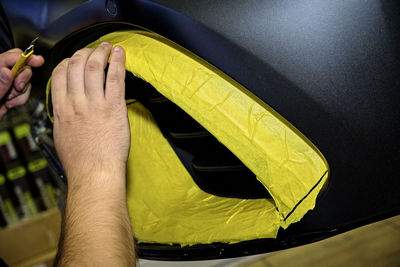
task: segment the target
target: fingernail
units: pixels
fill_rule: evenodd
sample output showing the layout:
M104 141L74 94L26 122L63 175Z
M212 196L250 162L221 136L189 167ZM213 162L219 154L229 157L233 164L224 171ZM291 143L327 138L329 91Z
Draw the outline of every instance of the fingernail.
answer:
M0 70L0 79L4 82L9 82L9 80L10 80L8 75L2 70Z
M119 46L115 46L114 49L115 52L117 52L121 51L122 48Z
M110 43L108 42L102 42L101 45L110 45Z

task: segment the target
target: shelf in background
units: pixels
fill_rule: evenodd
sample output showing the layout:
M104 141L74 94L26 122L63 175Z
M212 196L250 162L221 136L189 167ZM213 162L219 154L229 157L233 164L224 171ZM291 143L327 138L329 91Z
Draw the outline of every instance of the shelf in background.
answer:
M61 214L57 207L43 212L33 217L22 220L16 224L0 230L0 256L9 266L20 266L18 267L28 266L54 259L56 254L61 226Z

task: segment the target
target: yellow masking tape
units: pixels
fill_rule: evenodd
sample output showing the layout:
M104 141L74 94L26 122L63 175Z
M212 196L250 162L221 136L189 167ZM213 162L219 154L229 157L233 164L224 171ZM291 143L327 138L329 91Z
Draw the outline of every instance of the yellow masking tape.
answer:
M329 177L328 164L322 155L310 141L271 108L238 83L208 63L172 42L158 35L142 31L120 31L106 35L88 46L95 47L104 41L122 46L127 53L126 69L138 77L152 84L158 91L180 107L203 126L236 155L258 178L271 194L272 199L239 199L219 197L206 193L199 189L161 133L148 111L137 102L128 106L132 137L131 153L128 162L128 183L127 194L129 210L135 235L140 242L173 243L184 245L219 242L236 242L260 238L274 238L280 227L286 227L299 220L310 210L314 208L316 197Z

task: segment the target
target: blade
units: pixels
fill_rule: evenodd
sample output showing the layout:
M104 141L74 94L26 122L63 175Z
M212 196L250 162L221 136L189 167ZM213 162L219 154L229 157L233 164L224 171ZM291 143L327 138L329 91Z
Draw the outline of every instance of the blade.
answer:
M28 48L25 49L24 54L25 55L26 55L34 48L34 44L39 37L37 36L38 37L34 38L28 47Z

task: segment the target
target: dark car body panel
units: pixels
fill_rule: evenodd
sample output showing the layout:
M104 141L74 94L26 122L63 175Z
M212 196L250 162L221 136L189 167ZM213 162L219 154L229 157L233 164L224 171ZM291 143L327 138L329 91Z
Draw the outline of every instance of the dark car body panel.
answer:
M152 244L139 244L139 254L144 258L176 260L231 257L266 252L309 243L368 223L400 213L400 176L398 170L400 163L400 13L400 3L394 0L378 1L325 1L321 0L279 1L270 0L260 1L210 1L206 0L110 1L28 1L2 1L12 29L17 47L23 47L36 35L40 35L39 50L53 63L39 75L48 78L52 67L71 49L72 42L77 46L92 40L84 39L81 43L72 41L94 31L93 25L106 22L105 30L93 34L93 38L112 30L136 25L153 31L170 39L208 61L242 84L279 113L310 139L326 158L330 166L331 174L328 188L318 201L316 207L299 222L280 232L277 239L254 240L231 245L223 244L203 245L185 248Z

